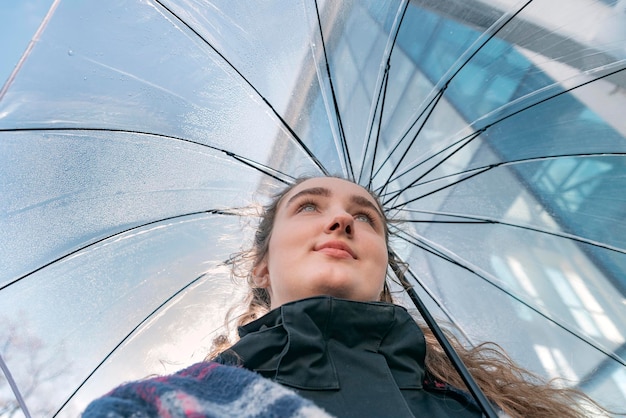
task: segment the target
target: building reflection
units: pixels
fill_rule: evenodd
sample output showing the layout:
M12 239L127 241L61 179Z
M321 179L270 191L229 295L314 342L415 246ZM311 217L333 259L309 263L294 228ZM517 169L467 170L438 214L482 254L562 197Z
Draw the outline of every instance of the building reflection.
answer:
M487 41L482 31L505 17L497 8L473 0L455 8L442 2L412 1L408 6L390 62L383 112L376 104L385 64L381 52L397 17L375 7L325 5L322 16L342 16L334 26L324 27L327 48L332 51L331 70L345 137L357 175L372 171L374 188L392 178L393 182L382 193L393 205L416 200L419 213L399 210L399 214L410 221L402 234L419 242L440 242L444 257L458 258L474 269L474 279L489 282L514 296L509 302L494 294L490 309L505 309L513 326L482 335L473 323L476 300L461 292L444 290L438 282L466 272L424 254L423 249L405 250L404 255L441 302L456 307L470 334L499 341L525 365L548 378L557 377L617 406L626 399L624 356L626 328L626 265L623 215L626 205L616 188L626 173L623 161L625 122L615 117L615 109L626 107L625 77L616 62L622 35L600 41L573 34L586 15L606 13L618 3L578 4L565 25L542 22L542 10L556 5L541 3L528 8L503 31ZM348 165L341 159L341 139L334 130L336 148L306 140L310 131L322 125L321 118L335 117L327 85L320 90L310 89L307 109L295 104L290 110L308 147L328 165ZM586 85L587 79L603 65L618 68L598 83ZM371 161L374 142L370 133L380 128L375 165L360 167L358 161ZM291 160L278 152L275 162L296 170ZM477 171L485 171L480 184L468 177ZM474 54L469 64L460 65L467 50ZM555 53L554 42L569 50L568 54ZM458 71L450 83L441 83L451 71ZM472 226L454 226L460 220L475 222ZM431 101L436 102L435 110L426 117ZM362 146L363 138L370 138L369 149ZM409 186L402 198L394 193ZM374 123L369 131L365 128L373 115ZM458 181L457 189L443 187ZM424 155L437 157L425 162Z

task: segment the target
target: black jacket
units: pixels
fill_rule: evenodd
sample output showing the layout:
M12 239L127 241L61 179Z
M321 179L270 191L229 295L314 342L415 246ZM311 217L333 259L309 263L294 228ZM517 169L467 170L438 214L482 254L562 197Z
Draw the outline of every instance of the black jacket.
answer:
M406 310L396 305L376 302L357 302L327 297L315 297L283 305L257 320L239 329L241 340L219 356L217 361L227 364L238 364L293 389L337 417L480 417L481 413L467 394L442 384L436 384L425 376L424 363L426 346L423 334Z

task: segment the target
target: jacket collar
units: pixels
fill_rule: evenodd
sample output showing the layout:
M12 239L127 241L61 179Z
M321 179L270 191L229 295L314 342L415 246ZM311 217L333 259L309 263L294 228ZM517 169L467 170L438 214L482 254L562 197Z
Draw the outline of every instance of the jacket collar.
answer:
M423 334L413 319L403 307L381 302L358 302L323 296L288 303L270 312L261 318L240 328L239 332L241 339L231 349L241 361L243 366L281 383L301 389L338 389L340 385L337 368L345 366L333 360L349 350L352 356L361 353L376 353L383 356L394 380L400 389L421 389L424 372L425 343Z

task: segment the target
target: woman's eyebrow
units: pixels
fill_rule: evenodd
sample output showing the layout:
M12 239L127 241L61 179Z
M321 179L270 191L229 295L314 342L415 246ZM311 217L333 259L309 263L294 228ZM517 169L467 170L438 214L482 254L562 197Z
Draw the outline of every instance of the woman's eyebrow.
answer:
M294 201L300 198L300 197L309 195L316 196L330 197L332 193L330 189L323 187L313 187L311 188L305 189L298 192L288 199L286 206L288 206ZM377 206L364 196L356 195L350 196L350 201L354 204L364 207L368 208L375 211L381 219L385 219Z
M315 187L311 188L305 189L297 193L292 196L287 202L286 206L288 206L294 201L303 196L308 195L321 196L328 197L331 195L331 191L329 189L322 187Z

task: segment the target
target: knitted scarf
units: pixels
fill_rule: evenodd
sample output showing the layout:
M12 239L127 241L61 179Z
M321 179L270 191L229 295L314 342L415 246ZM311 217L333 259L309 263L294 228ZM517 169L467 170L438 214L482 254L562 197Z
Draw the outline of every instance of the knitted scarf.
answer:
M329 418L332 417L311 402L300 397L296 393L253 372L241 368L223 365L213 362L204 362L193 365L170 376L157 377L121 385L106 395L92 402L83 413L82 418L114 418L131 417L136 418L159 417L173 418L230 417L256 417Z

